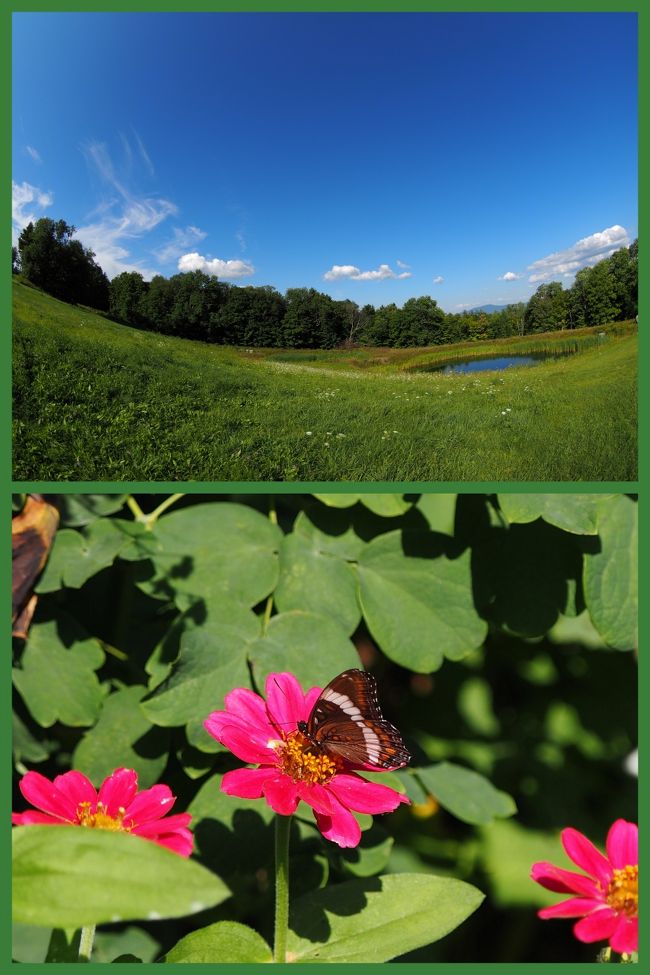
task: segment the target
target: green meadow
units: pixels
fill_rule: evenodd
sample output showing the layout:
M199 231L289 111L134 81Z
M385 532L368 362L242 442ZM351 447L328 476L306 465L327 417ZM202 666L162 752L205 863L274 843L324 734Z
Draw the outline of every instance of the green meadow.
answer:
M424 349L368 349L321 351L250 350L200 343L137 330L113 322L87 308L65 304L23 284L14 281L14 479L20 481L114 480L407 481L564 481L637 480L637 336L632 324ZM424 367L462 357L531 352L568 353L535 366L460 375L420 371Z

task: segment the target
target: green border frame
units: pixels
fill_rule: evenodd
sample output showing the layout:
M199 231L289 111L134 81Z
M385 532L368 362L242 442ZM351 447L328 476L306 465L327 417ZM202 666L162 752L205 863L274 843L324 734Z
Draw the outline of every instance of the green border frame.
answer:
M561 13L630 12L638 14L639 88L639 171L643 173L648 135L643 113L648 104L647 91L650 49L647 39L650 11L643 17L642 0L573 0L569 3L556 0L418 0L317 0L313 4L305 0L229 0L191 0L186 6L179 0L105 0L94 5L88 0L68 0L61 3L37 1L3 3L0 12L0 76L2 80L1 112L8 129L11 116L11 14L27 12L65 13L70 12L184 12L280 12L311 13L338 12ZM11 330L5 327L0 347L0 367L5 381L1 385L0 427L6 448L0 461L0 482L9 493L26 491L50 493L122 492L165 493L181 490L191 493L347 493L361 489L365 492L442 493L450 492L471 493L495 492L526 493L640 493L649 454L644 441L647 392L639 383L640 424L638 481L632 482L297 482L12 482L11 467ZM5 947L3 961L10 963L9 947L11 943L10 893L6 880L0 889L0 937ZM460 975L480 972L501 973L505 965L487 962L438 965L437 969ZM0 307L5 311L4 322L11 322L10 298L11 284L8 261L0 279ZM597 963L576 964L554 964L552 971L561 975L578 970L598 972ZM433 965L417 963L394 963L393 970L416 975L430 972ZM10 873L9 829L0 850L0 868L5 879ZM11 174L11 139L5 139L0 157L1 173ZM218 965L218 969L234 973L259 973L261 965ZM534 963L508 963L507 973L533 973L538 969ZM347 972L378 971L381 966L342 964L336 967ZM11 235L9 212L0 232L8 255ZM648 371L646 341L640 337L639 370ZM5 810L10 806L11 790L4 777L0 788ZM8 591L11 576L7 561L0 564L0 578ZM43 964L22 964L21 971L40 974L47 970ZM643 186L639 185L639 212L643 211L645 196ZM643 602L640 608L640 624L642 633L647 612ZM640 556L647 533L642 514ZM290 971L314 971L314 966L291 966ZM648 721L641 710L640 725L642 736ZM640 557L641 581L645 581L645 558ZM645 809L645 796L640 788L640 813ZM640 285L641 305L645 293L642 273ZM116 969L132 971L132 966L119 964ZM6 685L11 693L11 676L9 672ZM647 683L641 669L640 687ZM3 725L10 728L9 717L4 717ZM172 964L172 970L183 971L182 966ZM63 965L63 971L74 971L71 966ZM317 970L331 969L318 965Z

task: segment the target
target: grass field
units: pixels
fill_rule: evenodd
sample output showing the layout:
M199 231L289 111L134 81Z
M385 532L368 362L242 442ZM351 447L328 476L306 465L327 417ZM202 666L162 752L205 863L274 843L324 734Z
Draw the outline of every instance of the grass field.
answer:
M537 365L469 376L416 372L420 365L465 354L469 347L389 350L369 349L315 352L232 349L147 333L119 325L87 309L66 305L20 283L14 283L14 480L193 480L336 481L637 480L637 423L636 408L637 338L630 325L610 328L600 340L596 330L470 344L471 355L549 350L580 340L581 352Z

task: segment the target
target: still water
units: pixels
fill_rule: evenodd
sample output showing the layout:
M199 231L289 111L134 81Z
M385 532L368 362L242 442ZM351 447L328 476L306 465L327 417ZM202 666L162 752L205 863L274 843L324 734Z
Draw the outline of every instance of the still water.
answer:
M451 363L426 366L421 367L419 371L436 371L444 374L455 373L471 373L492 370L500 371L515 366L530 366L535 365L547 359L555 357L542 353L504 356L479 359L459 360Z

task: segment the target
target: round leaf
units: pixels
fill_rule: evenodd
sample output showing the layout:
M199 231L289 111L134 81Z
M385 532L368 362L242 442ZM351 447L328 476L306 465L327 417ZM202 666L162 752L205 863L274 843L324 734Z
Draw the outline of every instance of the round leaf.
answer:
M473 602L469 551L454 559L447 558L441 551L420 556L406 555L411 543L416 547L420 540L410 538L408 533L394 531L378 537L369 543L359 560L359 594L363 613L371 633L388 657L414 671L424 673L439 669L444 656L458 660L481 644L488 628L477 614Z
M352 880L306 895L295 902L291 910L288 943L288 960L295 962L386 962L400 955L436 941L456 928L479 906L484 896L477 888L458 880L422 874L397 874L362 880Z
M496 789L486 778L473 770L442 761L438 764L417 769L417 775L430 793L442 806L463 822L479 825L489 824L493 819L511 816L516 812L516 806L513 799L506 793Z
M26 826L13 828L13 915L15 920L27 924L65 928L76 928L88 925L138 919L155 920L192 914L220 903L229 896L229 891L220 879L194 861L186 859L151 841L127 833L88 829L72 826Z
M290 671L297 677L305 691L312 686L323 686L339 673L348 668L359 666L359 659L356 649L339 623L324 616L295 610L271 618L265 636L252 643L249 648L249 657L257 687L262 690L268 673Z
M601 551L584 555L584 583L585 599L594 625L608 645L623 650L629 650L637 647L638 595L638 527L638 505L625 495L619 495L602 502L598 510L598 531Z
M164 961L168 963L266 963L272 961L272 952L268 945L258 933L246 925L231 921L222 921L194 931L179 941L167 954Z

